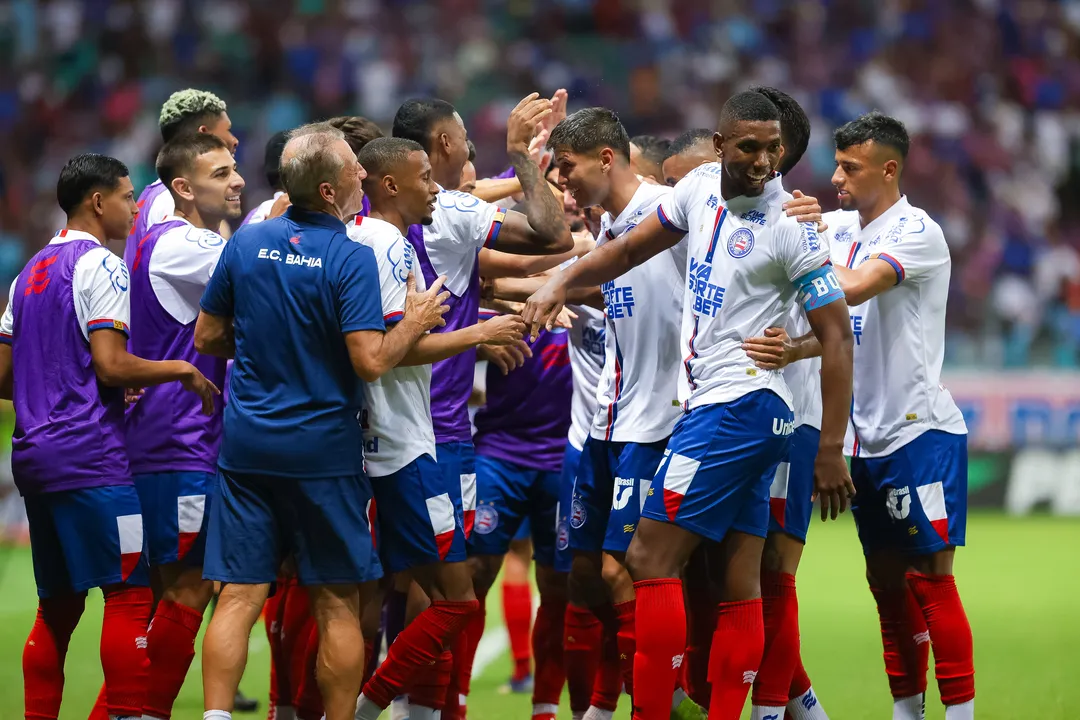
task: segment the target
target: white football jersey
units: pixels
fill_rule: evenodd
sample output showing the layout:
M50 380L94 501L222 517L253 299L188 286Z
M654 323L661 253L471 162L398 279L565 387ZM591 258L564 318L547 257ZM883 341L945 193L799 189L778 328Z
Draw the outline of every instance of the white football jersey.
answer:
M159 238L149 261L148 271L151 287L158 302L177 322L187 325L198 317L201 298L227 241L216 232L195 227L184 218L169 216L163 222L178 221L186 224L166 231Z
M90 331L104 327L117 329L128 334L130 322L130 281L128 267L122 259L104 247L90 249L76 261L72 279L72 289L75 312L84 338L88 341ZM13 299L18 275L9 287L9 302L0 320L0 338L10 343L13 332ZM50 245L62 244L76 240L91 240L96 243L100 242L93 236L82 231L63 229L49 241Z
M816 429L821 430L822 405L821 400L821 357L815 357L793 363L784 368L783 377L793 396L795 420L795 426L808 425ZM784 326L788 336L795 339L812 331L804 309L800 304L795 303Z
M619 442L651 443L669 437L682 412L678 398L678 381L680 369L679 324L683 300L682 284L685 271L685 250L681 244L652 258L602 287L605 303L605 364L597 391L598 408L592 426L591 437L598 439ZM661 201L671 196L671 188L641 182L630 203L616 219L606 212L601 219L599 246L626 233L655 211Z
M430 411L431 365L392 368L374 382L364 382L365 406L362 422L365 440L365 458L368 474L373 477L384 477L396 472L425 453L436 458L435 440ZM358 217L348 227L349 238L372 248L378 265L384 319L388 324L399 321L403 317L407 292L407 275L414 270L415 252L408 240L390 223L371 217ZM422 273L413 272L418 290L422 290L425 285Z
M794 410L793 399L780 371L759 370L741 347L746 338L762 335L767 327L783 326L800 295L800 280L829 262L828 249L812 225L787 217L781 206L787 197L779 177L769 181L760 197L721 198L721 164L711 163L698 167L677 184L672 195L657 209L662 223L673 231L688 232L688 253L681 343L687 390L682 399L688 410L702 405L730 402L759 389L773 390Z
M929 429L966 435L966 424L950 393L941 384L941 370L944 354L945 318L951 271L951 257L940 226L904 197L865 228L861 228L857 211L835 211L826 214L833 264L854 268L871 259L881 259L892 265L897 277L897 286L856 307L848 307L854 336L854 396L851 429L845 450L854 457L877 457L891 454Z
M471 282L477 266L477 254L481 248L493 248L506 213L504 209L468 194L453 190L441 189L437 196L431 224L422 227L426 254L435 273L446 276L444 287L459 298L472 289ZM475 316L469 324L476 324Z
M597 411L597 390L603 370L605 357L605 318L603 312L593 307L572 305L568 307L578 316L573 322L569 332L569 352L573 377L573 392L571 406L571 426L569 432L569 442L580 451L588 437Z

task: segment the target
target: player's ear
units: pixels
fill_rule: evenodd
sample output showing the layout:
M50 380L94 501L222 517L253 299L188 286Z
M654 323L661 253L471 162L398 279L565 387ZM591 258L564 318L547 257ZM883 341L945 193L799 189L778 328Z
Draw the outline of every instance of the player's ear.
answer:
M899 174L899 162L894 159L887 160L884 165L884 178L887 180L892 181L896 180Z
M104 195L100 192L93 192L89 198L89 203L92 210L96 216L104 216Z
M181 177L177 177L172 180L169 187L172 191L185 200L190 200L194 198L194 195L189 181L185 178Z
M329 182L324 182L319 184L319 194L323 201L329 206L333 206L335 201L336 191L334 185Z
M722 148L724 140L724 136L718 131L713 134L713 147L718 159L722 160L723 156L723 152Z
M381 179L381 184L388 196L396 196L398 193L398 187L394 178L392 175L386 175Z

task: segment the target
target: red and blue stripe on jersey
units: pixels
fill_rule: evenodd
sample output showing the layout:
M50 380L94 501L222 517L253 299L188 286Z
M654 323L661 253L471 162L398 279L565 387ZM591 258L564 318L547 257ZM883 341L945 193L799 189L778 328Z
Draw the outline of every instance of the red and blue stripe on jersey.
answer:
M850 415L853 438L853 443L852 456L855 457L859 456L860 443L854 417L854 395L851 404ZM854 269L855 261L861 248L861 242L854 242L849 252L848 258L845 264L849 269Z
M615 344L615 365L614 370L615 374L613 398L608 407L607 416L607 422L608 426L604 436L605 441L611 441L613 429L618 417L618 403L621 398L623 389L623 358L616 332L614 321L608 318L608 327Z
M711 239L705 258L705 263L712 263L713 258L721 232L722 226L727 215L727 211L726 207L721 205L718 208Z
M688 342L689 353L684 360L684 366L687 377L689 388L693 391L697 386L692 374L691 361L698 358L699 354L695 346L695 341L698 335L699 329L699 316L694 314L694 327ZM689 399L684 405L684 410L688 410Z

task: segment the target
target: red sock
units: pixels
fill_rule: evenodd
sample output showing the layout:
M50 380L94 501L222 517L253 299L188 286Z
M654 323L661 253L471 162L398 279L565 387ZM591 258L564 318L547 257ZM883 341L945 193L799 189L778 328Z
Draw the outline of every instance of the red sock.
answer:
M564 615L564 666L572 712L585 712L588 708L600 662L603 626L591 611L584 607L568 604Z
M268 718L272 719L278 706L291 706L292 694L288 684L289 675L285 667L287 663L282 651L282 628L288 584L286 577L278 577L275 583L275 593L267 599L263 609L264 622L270 653L270 680Z
M453 663L443 713L443 720L465 720L465 700L469 693L472 667L478 645L483 633L486 616L486 593L482 596L478 596L479 610L471 615L462 631L457 636L451 651Z
M182 687L195 653L195 641L203 619L202 613L178 603L162 600L158 605L147 635L147 653L150 665L142 714L160 718L170 718L174 702Z
M566 679L564 663L564 623L567 605L565 598L547 598L541 597L532 638L536 667L533 697L534 717L539 706L551 706L551 714L555 715Z
M104 682L99 691L97 698L89 716L88 720L109 720L109 715L107 707L106 694L106 690Z
M939 686L941 700L946 706L964 703L973 699L975 694L972 633L953 575L930 576L908 571L907 576L908 584L925 617L934 653L936 678Z
M502 598L505 623L509 637L511 653L514 663L512 679L516 681L524 680L530 673L530 628L532 621L532 592L529 584L510 584L504 582L502 586Z
M623 680L627 693L633 697L634 691L633 679L636 650L636 599L613 605L618 623L617 641ZM683 607L683 616L686 611Z
M929 635L923 615L913 594L908 591L888 591L878 588L870 587L877 603L883 647L883 656L891 692L894 698L911 697L925 692L929 655Z
M40 599L36 619L26 642L22 659L24 686L25 718L29 720L56 720L60 709L64 683L64 664L71 636L84 610L86 593L80 593Z
M711 695L711 688L708 679L709 655L716 626L717 608L716 603L712 602L705 591L691 592L687 598L688 644L683 665L683 675L686 692L693 701L702 707L708 707Z
M671 712L671 703L686 645L686 619L681 580L664 578L634 582L636 607L632 609L635 616L636 651L634 657L633 674L639 681L635 686L633 696L633 720L668 720ZM625 644L620 626L620 652L624 651ZM616 606L622 620L624 603Z
M709 707L709 720L738 720L741 716L747 695L759 669L764 647L764 631L761 598L750 600L719 604L717 626L712 645L709 677L712 687L712 695Z
M801 697L811 686L811 682L807 674L800 655L797 663L789 689L788 695L789 699L795 699Z
M623 689L623 675L617 636L617 628L602 625L603 631L600 649L600 660L594 683L590 705L602 710L614 712Z
M294 665L296 672L294 679L295 696L294 705L298 720L320 720L324 713L321 691L318 686L316 673L319 644L317 623L311 618L306 627L306 638L298 642L295 650ZM301 587L297 587L298 592L307 592Z
M409 694L409 702L412 707L420 706L440 711L444 709L453 665L451 651L447 649L442 652L435 663L426 667L419 668L415 674L415 679Z
M476 600L467 602L435 601L399 634L396 640L389 648L386 660L381 664L370 681L363 688L364 695L378 706L387 708L396 696L404 694L413 684L417 671L437 663L446 645L455 638L480 606Z
M152 591L147 587L121 586L103 588L104 600L104 613L100 644L100 654L106 689L108 714L118 716L141 716L146 694L149 665L147 650L147 636L150 612L153 601Z
M753 686L753 705L770 707L782 707L786 705L795 668L799 661L799 641L798 610L795 577L787 573L762 572L761 579L764 631L764 651L759 671Z

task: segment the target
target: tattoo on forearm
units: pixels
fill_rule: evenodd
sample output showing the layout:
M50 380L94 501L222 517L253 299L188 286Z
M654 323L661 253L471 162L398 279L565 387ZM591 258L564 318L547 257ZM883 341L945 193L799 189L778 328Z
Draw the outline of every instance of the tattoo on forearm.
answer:
M538 167L526 153L512 152L509 157L523 191L524 199L522 203L524 211L533 230L548 239L555 239L568 231L562 206L554 195L547 187L547 182L543 177Z

